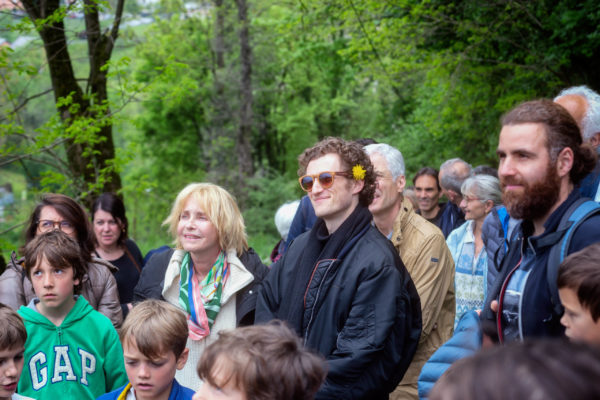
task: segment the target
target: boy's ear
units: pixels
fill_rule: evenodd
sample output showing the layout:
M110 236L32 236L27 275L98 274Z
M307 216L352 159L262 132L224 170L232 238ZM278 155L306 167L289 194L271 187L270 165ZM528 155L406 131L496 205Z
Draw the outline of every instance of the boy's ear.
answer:
M185 365L188 359L189 353L189 348L185 348L184 350L178 358L176 362L176 366L177 370L181 370Z

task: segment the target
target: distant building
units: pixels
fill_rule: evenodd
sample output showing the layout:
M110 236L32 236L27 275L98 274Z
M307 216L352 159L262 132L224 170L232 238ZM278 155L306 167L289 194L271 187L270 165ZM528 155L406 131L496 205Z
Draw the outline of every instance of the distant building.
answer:
M0 0L0 11L5 11L24 10L24 8L20 0Z

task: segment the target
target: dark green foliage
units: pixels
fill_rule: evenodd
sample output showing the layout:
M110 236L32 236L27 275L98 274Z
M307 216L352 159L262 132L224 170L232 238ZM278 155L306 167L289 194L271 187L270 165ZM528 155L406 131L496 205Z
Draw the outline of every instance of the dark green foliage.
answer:
M236 153L236 135L239 131L243 100L238 11L236 2L221 0L197 4L197 13L187 13L181 0L162 1L154 25L122 33L138 46L124 49L132 63L111 64L111 95L139 99L114 119L116 143L122 145L115 166L122 174L123 192L134 227L133 231L144 250L171 241L161 225L177 192L189 182L205 180L220 184L235 194L244 213L251 242L264 258L279 239L272 220L278 205L301 196L296 183L297 156L324 136L339 136L349 139L369 137L394 145L404 153L409 177L422 166L438 167L446 159L459 156L473 164L495 165L500 115L522 101L540 97L552 97L565 87L582 83L600 91L600 4L596 1L543 1L342 0L269 0L248 2L252 100L250 135L252 171L238 171L242 154ZM34 99L31 104L41 108L24 108L20 121L3 119L2 158L17 146L23 146L21 132L46 132L48 140L71 135L94 135L81 122L74 130L61 133L48 101ZM13 90L2 94L4 104L13 100L28 83L24 76L39 76L41 48L35 56L17 52L0 65ZM31 180L46 190L70 190L57 167L42 172L34 161L23 160ZM70 32L84 29L66 20ZM85 47L80 43L73 54L85 54Z

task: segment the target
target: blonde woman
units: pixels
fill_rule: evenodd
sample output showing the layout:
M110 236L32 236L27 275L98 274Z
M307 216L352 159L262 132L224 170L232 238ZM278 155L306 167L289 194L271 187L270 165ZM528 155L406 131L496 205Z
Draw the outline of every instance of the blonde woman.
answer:
M196 390L200 387L195 368L204 349L216 339L220 330L253 324L257 290L268 270L254 251L248 247L243 218L234 199L225 189L211 183L192 183L185 187L176 198L170 214L164 222L175 239L175 249L156 254L150 259L143 270L139 281L134 291L134 302L148 298L163 299L183 310L188 318L189 335L187 346L190 350L189 360L183 370L177 371L176 379L182 384Z

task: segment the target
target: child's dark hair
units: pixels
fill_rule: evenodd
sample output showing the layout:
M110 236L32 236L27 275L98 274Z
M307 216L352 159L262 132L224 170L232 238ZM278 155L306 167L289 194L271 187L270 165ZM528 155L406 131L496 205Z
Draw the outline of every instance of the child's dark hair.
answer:
M577 295L580 304L589 311L594 322L597 322L600 317L600 243L595 243L583 249L568 256L561 264L558 271L557 286L559 289L564 288L572 289Z
M4 304L0 303L0 351L17 348L24 345L27 338L27 332L21 317L10 307Z
M200 378L214 386L220 386L232 379L235 386L246 394L246 398L256 400L312 400L326 377L326 366L323 358L304 349L299 338L289 328L279 321L274 321L266 325L249 326L219 333L219 338L204 351L197 368ZM214 373L218 367L229 374L229 378L224 382L214 382Z
M124 348L126 343L133 343L143 355L152 360L160 358L165 352L172 351L178 359L185 349L188 336L188 328L186 316L181 310L165 301L149 299L135 305L128 314L119 332L120 338Z
M79 284L74 287L74 292L78 294L82 280L87 271L87 264L81 252L79 244L73 239L58 229L35 236L25 247L24 252L25 263L24 263L27 276L31 280L31 271L35 267L45 258L50 265L54 268L61 269L73 268L73 274L75 279L79 279Z

